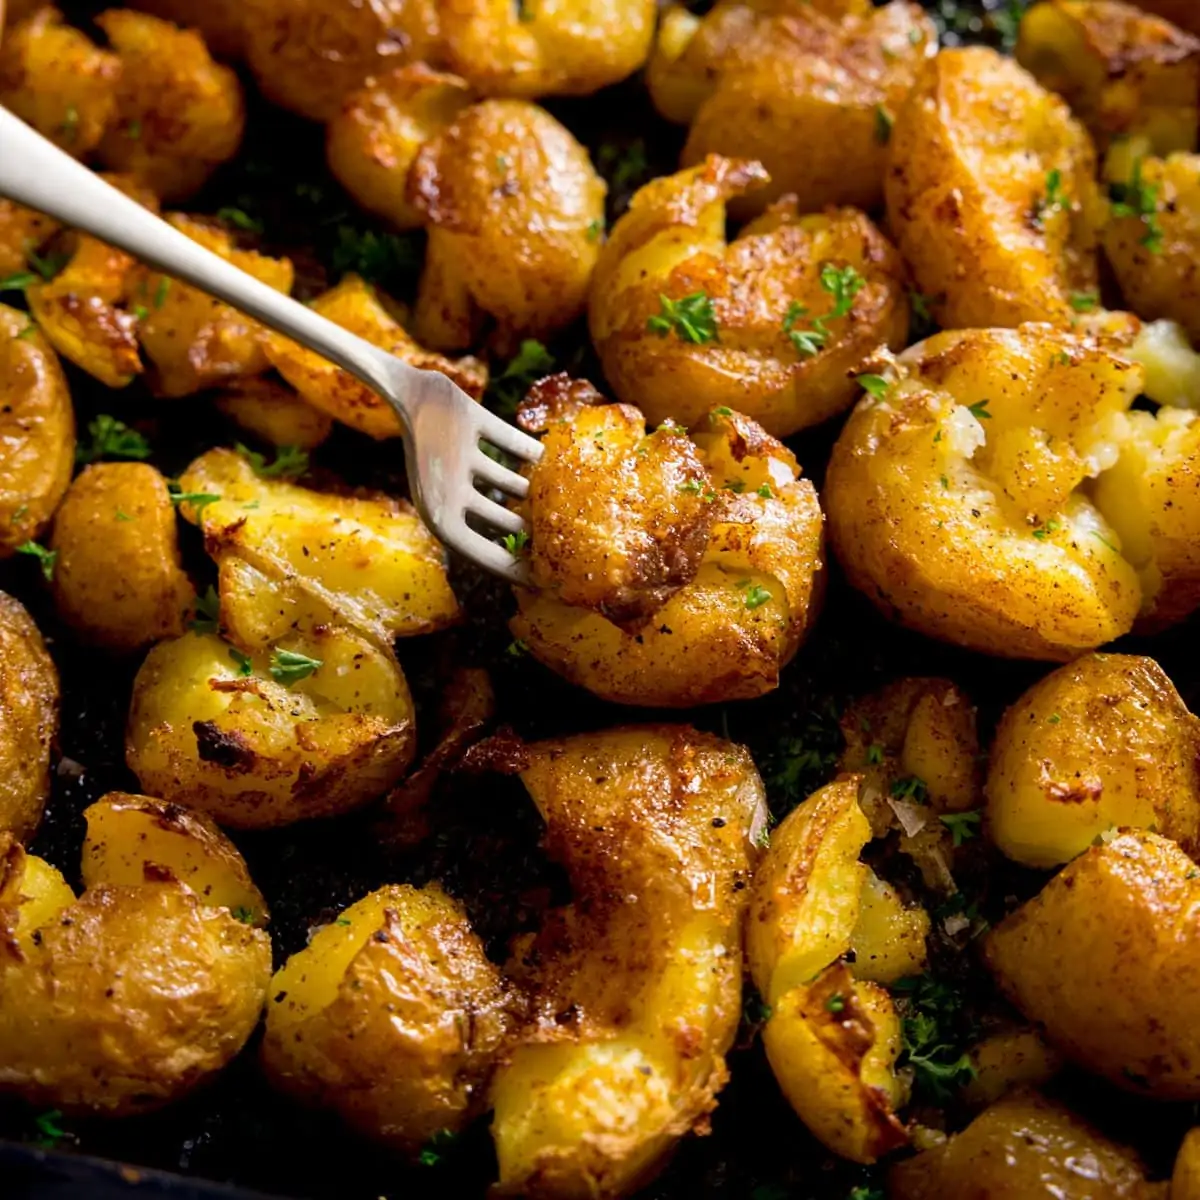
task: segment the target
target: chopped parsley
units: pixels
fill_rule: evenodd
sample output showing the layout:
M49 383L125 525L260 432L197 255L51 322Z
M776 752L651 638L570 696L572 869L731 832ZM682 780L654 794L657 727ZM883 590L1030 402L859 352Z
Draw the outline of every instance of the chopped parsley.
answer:
M773 498L774 494L769 484L763 483L757 490L756 494L763 498Z
M458 1135L449 1129L442 1129L431 1136L419 1153L417 1160L422 1167L434 1167L440 1165L444 1159L446 1152L457 1140Z
M34 1144L51 1149L69 1134L59 1125L64 1115L59 1109L52 1109L40 1114L34 1118L34 1125L38 1135Z
M65 140L72 143L76 140L80 119L78 108L74 105L68 105L64 117L58 128Z
M231 909L231 916L236 920L245 924L252 924L255 919L255 913L251 908L244 906L238 906Z
M912 321L911 334L914 340L919 341L927 337L937 330L937 324L931 312L930 305L934 298L929 297L918 291L914 290L909 292L909 298Z
M16 547L16 552L32 556L39 560L42 573L46 581L52 581L58 552L52 551L32 540L28 540Z
M968 406L968 411L978 420L991 419L992 415L987 408L989 401L985 399Z
M587 241L594 243L599 242L605 231L605 223L603 219L594 219L589 224L586 231Z
M19 522L28 512L28 504L23 503L13 512L10 518L10 523L15 524Z
M865 757L865 764L872 766L882 764L884 757L884 752L882 746L877 743L873 743L867 746Z
M1145 183L1142 177L1142 161L1139 157L1134 163L1129 181L1110 185L1110 198L1112 202L1112 215L1117 218L1136 218L1144 224L1144 232L1139 243L1153 254L1162 252L1164 236L1158 217L1159 207L1159 185Z
M275 458L269 465L262 454L251 450L240 442L235 444L235 450L249 462L257 475L264 478L273 478L294 479L306 473L309 467L309 454L295 445L281 446L277 448Z
M1054 519L1049 519L1041 526L1032 530L1032 536L1039 541L1044 541L1061 528L1060 522Z
M250 215L240 208L231 206L219 208L216 215L219 220L242 231L259 234L263 232L264 226L261 220Z
M963 1047L974 1031L966 1027L961 996L948 985L926 974L896 981L892 986L893 992L898 993L904 1007L902 1022L902 1051L896 1065L913 1068L915 1091L926 1100L939 1104L947 1102L958 1088L976 1077L976 1071Z
M978 810L972 811L942 814L939 819L951 833L954 847L960 846L964 841L972 839L978 834L981 825L982 815Z
M52 279L59 273L69 260L70 255L64 252L58 253L52 253L45 256L41 256L31 250L26 250L26 257L29 263L42 278L48 281Z
M605 143L598 149L597 164L606 176L614 191L628 191L639 185L648 173L649 167L643 139L638 138L623 148L614 143Z
M887 379L877 374L864 374L856 377L856 382L870 395L877 400L882 400L886 395L891 385Z
M1062 186L1062 173L1057 167L1047 172L1045 182L1045 189L1043 195L1039 197L1034 206L1033 223L1039 229L1043 229L1046 216L1052 212L1065 210L1069 205Z
M371 230L361 231L345 224L338 226L337 239L331 254L331 265L336 275L355 273L367 282L375 282L401 275L414 275L421 266L421 255L418 240L410 235L406 237L390 233L378 233Z
M118 508L115 511L114 515L116 520L120 522L129 522L133 520L133 517L122 510Z
M875 138L878 143L885 145L889 143L894 123L894 118L883 105L877 105L875 109Z
M200 492L183 492L177 483L172 481L167 484L171 502L177 506L184 503L190 504L199 514L207 505L219 502L222 498L220 494Z
M165 303L170 291L171 281L170 277L161 276L156 287L153 299L153 305L156 310L162 308Z
M519 404L534 382L552 373L556 365L555 359L541 342L535 339L525 339L521 343L517 353L505 366L502 372L492 378L488 385L486 397L493 411L507 419L514 415Z
M764 824L753 840L755 845L761 849L769 848L771 837L769 825Z
M509 643L505 651L506 656L514 658L519 658L528 653L529 648L527 643L523 640L518 638Z
M829 262L821 266L820 286L834 298L834 304L830 312L813 320L811 328L798 330L796 326L800 319L809 315L807 308L794 301L790 303L781 328L788 336L798 354L807 357L815 356L827 344L830 334L827 322L845 317L850 311L855 297L865 284L865 280L851 265L839 269Z
M279 683L289 686L310 676L323 665L323 660L312 658L301 653L287 650L276 650L271 656L270 674Z
M832 1013L840 1013L844 1011L846 1007L846 1001L844 997L841 993L835 993L826 1000L825 1005L826 1010Z
M756 584L747 589L744 599L745 607L750 610L756 609L772 599L772 595L770 591L760 585Z
M896 778L890 785L890 795L895 798L910 800L918 804L926 804L928 800L928 788L924 781L915 775Z
M13 291L20 291L37 281L37 276L31 272L25 271L9 275L0 279L0 292Z
M24 329L19 332L16 336L16 340L24 340L32 337L38 330L37 324L31 320Z
M1054 725L1058 724L1061 720L1061 716L1057 712L1051 714L1047 719L1048 723Z
M144 460L151 455L151 446L144 436L109 414L99 414L87 426L90 442L78 444L76 448L76 462L81 465L91 463L104 458L118 458Z
M829 780L844 746L837 708L830 700L810 709L805 718L805 723L799 736L784 738L769 756L764 778L778 816Z
M219 597L215 588L210 584L204 594L197 596L195 607L195 615L188 623L188 629L197 634L203 634L214 633L218 630L220 605Z
M525 529L514 533L507 534L503 539L504 548L514 557L519 557L524 553L529 541L530 534Z
M1083 313L1095 310L1099 303L1099 297L1094 293L1072 293L1069 298L1070 305L1074 311Z
M648 318L646 328L660 337L666 337L673 332L682 341L694 344L704 344L718 339L717 324L711 300L702 290L675 300L660 294L660 313Z
M244 653L233 647L228 647L228 656L234 662L238 669L237 674L241 677L250 677L253 673L253 664L251 656Z

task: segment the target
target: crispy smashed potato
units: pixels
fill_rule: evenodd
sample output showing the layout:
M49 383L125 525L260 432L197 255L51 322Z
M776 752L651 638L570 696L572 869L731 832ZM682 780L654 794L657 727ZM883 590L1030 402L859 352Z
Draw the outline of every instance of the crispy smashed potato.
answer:
M111 169L131 173L164 201L179 202L196 192L220 164L233 157L240 146L245 123L245 106L240 84L234 71L213 61L201 36L193 29L179 29L172 23L125 9L111 9L96 17L123 65L116 89L116 115L98 148L100 157Z
M246 0L204 0L204 4L197 4L195 0L129 0L127 7L147 12L163 20L172 22L184 28L195 28L202 34L208 47L216 54L232 57L240 56L243 44L243 11Z
M117 85L123 71L119 56L96 47L85 34L64 22L61 12L47 4L9 27L0 46L0 103L69 153L82 158L98 146L117 113Z
M407 198L408 173L422 144L451 124L474 97L466 81L455 75L433 71L421 62L391 70L349 95L326 127L326 153L331 172L362 207L383 217L402 230L421 226L424 216Z
M58 729L59 683L57 671L35 624L20 602L0 591L0 835L9 834L20 840L28 840L36 829L50 791L50 753Z
M767 820L763 787L748 753L729 742L682 727L657 726L618 729L532 745L522 777L546 825L546 848L568 871L575 903L549 914L541 932L519 950L516 968L531 997L532 1017L516 1038L492 1085L500 1195L615 1197L628 1194L657 1171L682 1135L704 1125L727 1075L724 1060L738 1026L741 991L740 931L757 836Z
M409 202L421 213L430 233L415 313L415 331L422 342L440 350L458 349L472 342L484 316L495 322L500 343L512 343L523 334L542 338L571 323L584 310L603 225L606 186L581 145L568 130L543 109L524 101L487 101L465 108L450 127L422 146L409 174Z
M1174 1163L1169 1190L1169 1200L1198 1200L1200 1196L1200 1127L1193 1127L1185 1136L1181 1144Z
M214 385L263 373L269 365L264 346L265 331L259 323L194 287L147 268L140 276L136 296L145 312L137 328L142 345L155 368L152 383L157 394L168 397L184 396ZM167 219L188 237L278 291L289 294L293 280L293 265L288 259L276 259L238 248L231 234L224 229L180 214L173 214Z
M445 0L437 6L441 24L441 52L450 66L484 94L532 98L548 95L586 95L626 78L644 64L655 32L656 0L523 0L519 6L510 0Z
M26 313L0 304L0 452L0 558L7 558L23 543L39 537L69 486L74 465L75 445L75 419L67 382L54 352Z
M903 347L908 333L908 302L901 259L868 217L850 208L803 216L793 200L781 201L726 242L726 203L766 180L759 164L712 156L701 165L651 182L636 194L627 213L618 220L598 262L589 301L589 328L607 378L620 399L640 407L653 425L670 418L689 426L716 405L737 408L779 438L820 422L850 406L859 390L852 377L857 366L882 346ZM711 330L696 331L672 318L699 292L707 298Z
M802 213L835 204L877 209L882 199L889 124L911 87L922 61L937 49L936 28L918 5L899 0L876 9L831 18L809 5L758 3L720 4L687 33L688 22L664 23L658 50L659 67L651 74L652 94L663 113L692 122L681 160L686 165L699 163L711 152L762 161L771 176L769 187L733 202L734 216L745 218L784 194L794 194Z
M1069 861L1113 827L1153 828L1192 855L1200 849L1200 720L1189 712L1168 677L1153 660L1135 655L1091 655L1058 669L1034 685L1004 714L992 746L987 784L989 838L1009 857L1031 866L1047 868Z
M144 463L100 463L87 466L69 487L55 518L49 549L57 554L52 587L58 616L86 642L118 652L128 652L155 641L180 635L196 596L181 565L175 510L164 479L156 469Z
M1095 176L1095 154L1088 135L1063 102L1012 61L981 47L945 50L927 64L894 121L886 186L889 226L935 319L946 329L1015 325L1032 320L1067 325L1075 315L1072 298L1097 293L1096 239L1102 216Z
M258 596L256 587L239 588L235 598L243 623L262 627L261 647L286 634L298 616L315 608L323 620L334 614L352 627L369 633L384 647L394 638L430 632L458 621L461 614L447 577L445 552L408 503L375 493L356 496L320 493L284 480L260 476L245 457L229 450L215 449L195 460L180 477L183 492L221 496L198 510L188 503L181 504L182 515L202 527L207 544L222 569L241 560L272 581ZM257 641L244 629L244 640Z
M1143 1169L1135 1154L1111 1142L1063 1106L1033 1092L1019 1092L988 1107L967 1129L939 1145L893 1167L888 1176L888 1200L940 1200L952 1196L962 1200L1023 1200L1040 1194L1067 1200L1095 1200L1099 1198L1141 1200L1148 1195Z
M1200 875L1191 859L1171 841L1146 830L1125 830L1076 857L1033 898L993 929L984 944L984 956L1002 992L1072 1061L1128 1090L1162 1099L1193 1100L1200 1096L1200 963L1195 913L1200 902ZM1147 997L1154 997L1152 1017L1147 1014Z
M229 909L241 922L261 928L269 922L269 911L265 900L253 881L238 850L211 820L203 814L147 796L111 791L83 811L87 827L81 858L81 873L85 889L104 884L136 886L144 881L147 864L188 886L204 904Z
M782 1090L804 1123L831 1150L854 1161L871 1162L908 1139L894 1113L906 1099L906 1090L892 1069L900 1050L899 1019L887 991L876 985L922 971L930 920L920 907L910 908L858 858L872 831L859 803L861 776L841 777L800 804L773 833L768 851L754 878L746 930L748 967L758 990L772 1010L763 1033L765 1050ZM845 955L854 959L849 969L840 961Z
M58 223L45 215L5 199L0 199L0 272L5 276L22 273L26 270L28 252L35 249L51 237L59 228Z
M1200 111L1200 41L1166 22L1118 0L1043 0L1027 10L1021 22L1016 59L1046 87L1063 96L1103 150L1113 139L1137 135L1147 139L1155 154L1195 149Z
M412 1153L440 1131L458 1132L485 1106L488 1080L511 1023L509 992L497 968L490 963L462 908L435 884L424 888L385 886L349 907L321 930L273 976L262 1060L273 1085L314 1105L333 1108L357 1131Z
M242 428L276 447L291 446L304 450L311 450L326 440L332 430L333 420L329 415L309 404L284 385L271 378L253 378L234 381L217 396L215 403L218 410Z
M530 411L551 402L544 456L532 470L526 512L531 525L534 587L518 589L518 611L509 626L535 657L571 681L617 703L678 707L759 695L772 689L815 618L823 578L822 519L814 488L800 474L791 452L741 415L716 409L687 438L677 426L648 435L636 409L600 404L592 388L555 375L529 396Z
M338 0L241 0L242 50L266 99L312 120L323 121L334 117L343 98L371 75L379 75L391 67L413 61L428 61L438 58L439 0L372 0L368 3L344 3Z
M972 1107L984 1108L1018 1089L1041 1087L1050 1082L1061 1070L1064 1064L1062 1056L1033 1028L1016 1028L989 1035L970 1049L970 1061L975 1075L963 1088L963 1096Z
M473 397L480 398L487 383L487 368L474 357L451 359L424 349L408 333L390 311L374 287L355 275L346 275L338 285L317 297L311 305L314 311L417 368L441 371ZM269 361L309 404L351 427L378 439L400 436L402 427L394 410L380 396L343 369L280 334L268 333L264 344Z
M928 635L1003 657L1067 659L1129 631L1142 603L1142 589L1133 566L1121 555L1122 541L1105 518L1113 505L1097 506L1080 488L1118 458L1112 429L1141 389L1142 369L1092 341L1037 325L1011 331L1001 329L939 334L907 352L883 398L865 397L847 423L830 460L825 493L834 548L852 583L886 613Z
M227 1064L243 1046L259 1020L270 974L270 945L266 934L235 919L226 909L203 905L194 892L178 882L143 881L132 887L99 883L74 902L67 888L54 889L62 907L52 910L44 894L39 904L41 924L18 942L13 936L22 906L27 859L10 854L0 916L10 932L0 956L0 1056L5 1064L0 1089L34 1105L115 1117L148 1111L180 1097Z

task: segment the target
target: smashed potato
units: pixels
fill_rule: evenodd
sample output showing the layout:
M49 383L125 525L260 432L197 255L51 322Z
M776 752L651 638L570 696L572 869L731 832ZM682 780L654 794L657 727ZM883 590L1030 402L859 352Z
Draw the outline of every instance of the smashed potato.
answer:
M459 1132L485 1105L488 1080L511 1023L509 992L496 967L490 963L462 908L435 884L424 888L386 886L352 905L322 929L274 975L262 1054L265 1070L275 1086L314 1105L334 1108L354 1129L404 1151L414 1152L438 1132Z
M408 503L375 493L356 496L317 492L282 479L260 475L244 456L218 448L197 458L180 477L182 491L221 498L198 509L189 503L180 504L184 517L202 527L207 545L223 570L243 561L271 585L246 586L230 594L242 615L240 624L262 626L261 647L286 634L298 617L314 609L325 619L331 614L386 646L395 638L430 632L458 621L461 614L447 577L445 552ZM243 641L256 641L243 629Z
M451 126L423 145L409 173L409 201L421 214L430 234L415 312L415 331L422 342L439 350L459 349L472 342L485 316L495 322L500 343L514 343L520 335L544 337L568 325L583 312L603 226L606 186L575 137L547 112L531 103L512 101L486 101L465 108Z
M1142 603L1142 590L1135 568L1121 555L1122 540L1104 517L1114 509L1089 500L1082 486L1117 459L1112 427L1141 390L1142 368L1093 342L1039 325L940 334L906 352L882 398L865 397L848 421L832 453L825 490L833 546L850 580L884 612L928 635L1003 657L1068 659L1129 631Z
M194 0L129 0L127 7L147 12L163 20L172 22L184 28L195 28L202 34L207 45L216 54L232 57L240 55L243 42L243 10L246 0L206 0L199 6Z
M399 419L389 403L348 372L280 334L267 333L264 348L269 361L309 404L347 425L375 438L397 437L403 432ZM441 371L472 397L481 397L487 381L487 368L474 357L450 359L428 351L418 344L394 317L373 286L354 275L346 275L338 285L317 297L310 306L319 314L417 368Z
M897 0L880 8L831 17L806 4L719 4L687 34L688 23L663 24L658 56L671 64L652 73L652 94L666 115L691 120L681 163L692 166L714 152L761 161L772 178L767 188L732 202L734 215L744 219L785 194L795 195L800 211L810 212L832 204L878 209L882 199L889 124L912 86L922 61L937 49L936 29L919 5Z
M1168 677L1153 660L1135 655L1090 655L1053 672L1029 689L1003 716L992 746L987 784L987 820L990 839L1009 857L1031 866L1047 868L1069 861L1113 827L1153 828L1192 855L1200 849L1200 720L1189 712Z
M0 955L0 1058L5 1063L0 1089L34 1105L113 1116L145 1112L176 1099L224 1067L244 1045L260 1018L270 974L270 945L266 934L235 919L227 909L203 905L194 892L181 883L144 880L132 886L97 883L75 902L65 887L53 889L58 909L43 895L39 902L41 924L17 943L11 937ZM11 857L0 917L11 931L19 920L29 859Z
M1134 1153L1114 1144L1063 1106L1034 1092L1020 1092L992 1104L965 1130L937 1146L893 1167L888 1176L888 1200L938 1200L952 1196L962 1200L1021 1200L1038 1195L1056 1196L1064 1200L1095 1200L1099 1197L1140 1200L1148 1194L1143 1168Z
M792 199L781 201L726 242L726 203L767 180L759 164L711 156L702 165L653 181L636 194L599 256L589 302L589 328L607 377L619 398L642 409L653 425L670 418L689 426L715 406L733 407L779 438L820 422L850 406L859 390L852 377L859 364L882 346L903 347L908 333L908 305L903 266L895 251L867 216L848 208L805 217ZM699 292L704 298L703 324L679 319Z
M1146 138L1156 154L1195 149L1200 111L1200 41L1164 21L1119 0L1043 0L1028 9L1021 21L1016 59L1046 87L1063 96L1103 150L1114 139L1133 136Z
M1200 1097L1200 933L1194 917L1200 902L1200 870L1173 842L1146 830L1125 830L1076 857L1034 897L993 929L984 943L984 956L1002 992L1072 1061L1128 1090L1162 1099L1193 1100ZM1153 997L1152 1016L1147 1011L1147 997Z
M21 545L40 536L70 484L74 466L75 446L74 413L66 379L54 351L26 313L0 304L0 498L0 559L8 557Z
M51 237L59 228L58 223L45 215L5 199L0 199L0 272L5 276L23 273L27 269L28 251L35 249Z
M47 4L8 28L0 45L0 103L67 152L82 159L100 144L117 111L117 84L123 71L119 56L96 47L84 33L65 23L61 12Z
M25 841L34 834L50 791L50 753L58 731L59 687L58 673L35 623L18 600L0 591L0 835L8 834Z
M546 824L546 849L567 869L575 902L549 914L541 932L520 950L516 967L532 1001L531 1019L517 1034L491 1085L500 1194L614 1197L628 1194L654 1174L683 1134L704 1124L727 1074L724 1059L738 1026L741 991L740 931L755 840L767 820L763 787L748 753L731 743L684 727L655 726L612 730L530 745L522 778Z
M859 804L860 775L841 777L800 804L772 834L769 849L754 878L747 924L747 962L756 986L771 1010L763 1035L767 1057L786 1097L806 1125L831 1150L854 1161L871 1162L908 1139L895 1113L907 1096L893 1068L900 1049L899 1018L887 991L875 985L922 971L930 919L920 907L910 908L858 858L870 835L870 826ZM849 969L840 961L845 955L854 959Z
M1200 10L1197 10L1192 0L1139 0L1138 7L1165 18L1181 28L1200 36Z
M261 374L269 365L264 346L265 329L257 322L202 291L148 268L141 274L136 295L145 311L137 328L143 346L155 369L151 382L157 394L168 397L185 396L222 382ZM293 265L288 259L276 259L238 248L231 233L214 225L179 214L171 214L168 221L194 241L278 291L289 294L293 280Z
M87 466L70 486L56 515L49 545L56 557L52 588L58 616L85 641L118 652L128 652L163 638L179 636L195 599L195 592L181 565L175 509L165 481L156 469L144 463L100 463Z
M531 99L548 95L586 95L628 77L646 61L653 36L657 6L655 0L526 0L517 5L508 0L446 0L437 6L441 25L441 52L452 69L469 80L481 93Z
M678 427L663 427L649 437L636 409L594 403L602 399L588 386L555 375L534 390L523 408L525 428L546 430L545 454L532 469L526 511L532 532L531 559L534 586L517 590L518 610L509 627L537 659L580 686L617 703L678 707L755 696L772 689L815 618L823 579L822 518L815 493L786 448L738 413L716 409L687 438Z
M891 137L886 193L890 229L936 321L947 329L1016 325L1032 320L1068 325L1075 315L1072 298L1097 294L1096 241L1102 217L1095 177L1095 155L1089 136L1060 98L1047 91L1019 65L985 48L946 49L929 62L897 115Z
M234 381L216 397L215 407L241 428L276 447L292 446L302 450L311 450L326 440L332 430L333 422L330 416L309 404L284 385L271 378L252 378Z
M1035 1029L1017 1028L989 1035L970 1049L970 1062L975 1076L963 1087L963 1097L974 1107L983 1107L993 1104L1017 1089L1041 1087L1050 1082L1062 1069L1065 1060Z
M1193 1127L1184 1137L1174 1162L1169 1191L1169 1200L1196 1200L1200 1195L1200 1127Z

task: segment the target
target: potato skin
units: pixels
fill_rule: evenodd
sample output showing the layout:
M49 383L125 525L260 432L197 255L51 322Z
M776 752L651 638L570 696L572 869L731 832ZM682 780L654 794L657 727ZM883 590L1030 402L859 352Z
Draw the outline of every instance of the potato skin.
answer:
M253 378L234 381L215 398L215 405L222 414L257 437L277 447L290 446L309 451L324 442L332 430L333 422L331 417L306 402L284 385L270 378Z
M1200 1128L1193 1127L1184 1137L1174 1162L1169 1191L1169 1200L1196 1200L1200 1195Z
M1018 325L1029 320L1068 325L1076 315L1069 301L1074 293L1097 293L1096 238L1102 217L1095 181L1095 154L1089 137L1064 104L1015 63L984 47L945 50L925 66L896 117L890 141L886 193L890 229L937 322L946 329ZM1042 211L1049 172L1058 170L1063 204Z
M880 109L894 116L910 89L921 64L937 47L936 27L918 5L897 0L867 14L834 20L803 8L756 22L753 34L724 62L713 93L702 103L692 124L680 159L684 166L696 164L712 153L733 154L763 162L773 181L766 189L732 204L734 217L745 218L781 196L795 194L800 211L812 212L830 204L877 210L882 199L887 147L880 135Z
M0 591L0 835L7 833L22 841L30 839L38 824L50 789L49 755L58 730L59 704L59 683L57 671L38 629L22 605L14 598Z
M466 108L449 128L423 145L409 174L409 202L421 212L430 234L415 312L415 330L420 341L443 352L470 344L483 314L495 319L501 344L514 344L521 335L544 338L569 324L584 310L589 283L600 247L595 230L603 226L606 185L573 135L546 111L522 100L489 100Z
M763 786L746 751L732 743L676 725L613 729L530 746L522 778L546 823L546 849L568 872L575 902L548 915L542 931L518 949L514 969L531 996L532 1014L492 1082L493 1134L499 1162L498 1194L537 1197L624 1197L654 1175L681 1136L703 1124L726 1077L724 1059L738 1025L741 990L740 930L756 838L766 819Z
M197 5L194 0L132 0L126 7L146 12L165 21L169 21L184 28L198 29L212 53L228 57L240 56L244 39L243 30L243 16L244 0L205 0L204 5Z
M110 9L95 18L122 62L115 117L98 148L101 159L112 169L132 174L166 202L181 202L196 192L220 164L233 157L239 148L245 124L245 104L240 84L234 71L213 61L201 35L192 29L181 29L168 21L124 9Z
M691 426L711 407L730 406L754 419L773 436L782 437L823 421L850 406L860 390L851 377L860 363L880 346L903 347L908 331L908 305L903 266L896 252L866 215L848 208L808 216L788 197L726 242L726 204L767 181L760 164L713 156L698 166L652 182L638 192L601 251L589 299L589 327L606 376L620 399L641 408L652 425L669 418ZM802 305L812 314L795 322L798 330L832 311L835 298L819 283L823 267L853 268L865 281L847 315L829 323L829 340L815 355L804 355L790 341L785 320L793 303ZM700 290L710 298L717 327L717 339L698 345L671 334L659 337L647 323L661 312L663 295L677 301Z
M539 569L556 587L517 589L518 609L509 626L535 657L572 682L614 702L677 708L759 695L771 690L815 619L823 584L822 516L812 484L796 477L800 471L789 451L742 415L726 410L728 415L715 411L691 434L708 477L699 494L712 511L678 523L675 534L688 541L687 557L674 565L684 574L693 567L689 538L707 525L707 545L690 581L678 587L681 575L652 568L653 580L639 580L619 597L623 610L637 619L624 628L597 611L565 603L557 590L580 563L566 557L566 567L553 575L543 560ZM553 425L547 453L532 473L529 513L533 529L557 526L553 512L583 512L596 522L588 534L595 561L604 562L604 539L630 538L652 560L672 542L646 536L657 513L652 503L637 513L625 510L627 485L640 465L635 425L618 472L615 459L595 474L576 469L581 459L597 464L608 456L575 443L578 431ZM573 592L603 604L594 582ZM675 591L657 608L655 595L674 587ZM547 514L536 511L542 502L552 502Z
M1128 1090L1162 1099L1189 1100L1200 1097L1200 959L1195 914L1200 901L1200 884L1194 863L1172 842L1146 830L1125 830L1106 843L1090 848L1061 870L1040 893L994 928L984 944L984 956L1002 992L1072 1061Z
M419 889L408 886L383 887L345 910L333 924L327 925L273 977L262 1059L272 1085L313 1105L332 1108L359 1132L410 1154L442 1130L457 1132L484 1106L487 1082L511 1023L511 998L498 969L490 963L461 906L435 884Z
M181 566L175 511L164 479L155 468L143 463L99 463L88 466L71 484L57 512L49 545L57 555L52 586L57 613L84 641L122 654L184 631L184 619L196 599L193 586Z
M964 1131L951 1137L947 1143L894 1166L888 1174L888 1200L935 1200L952 1195L957 1200L1023 1200L1037 1196L1054 1196L1066 1200L1146 1200L1149 1193L1141 1165L1133 1153L1112 1143L1064 1107L1033 1092L1019 1092L990 1106Z
M1118 536L1079 489L1097 456L1109 454L1102 421L1118 418L1141 389L1142 369L1092 341L1032 325L1013 331L999 329L940 334L906 352L901 361L901 378L880 401L864 396L845 426L831 456L825 490L833 546L850 580L886 614L930 636L999 656L1067 660L1129 631L1141 605L1141 585L1133 566L1121 556Z
M0 304L0 435L7 452L0 458L0 560L10 556L20 544L39 537L67 489L74 468L75 422L68 386L57 357L39 331L28 332L31 324L28 314Z
M18 950L8 947L0 958L0 1057L5 1063L0 1089L38 1107L52 1106L67 1112L121 1116L149 1110L175 1100L227 1064L242 1047L256 1025L265 999L271 966L268 936L232 918L227 911L204 907L190 890L178 883L144 883L136 887L98 886L67 907Z
M989 838L1009 857L1033 867L1050 868L1072 859L1112 827L1153 828L1194 856L1200 847L1200 720L1189 712L1166 674L1153 660L1135 655L1089 655L1051 673L1032 687L1003 715L992 747L987 783L987 825Z

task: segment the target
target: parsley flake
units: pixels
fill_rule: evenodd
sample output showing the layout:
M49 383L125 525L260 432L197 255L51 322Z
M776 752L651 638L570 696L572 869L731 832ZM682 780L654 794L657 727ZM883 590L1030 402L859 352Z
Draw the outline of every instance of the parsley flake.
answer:
M1083 313L1095 310L1099 303L1099 297L1093 293L1072 293L1069 298L1070 305L1074 311Z
M928 787L922 779L914 775L894 779L890 786L890 795L895 798L909 799L918 804L926 804L928 800Z
M295 445L277 447L275 459L268 465L263 455L249 449L243 443L235 443L235 451L245 457L259 477L291 479L301 476L307 472L309 465L309 454Z
M851 311L855 297L867 281L851 266L839 268L830 263L824 263L820 275L820 286L834 298L833 308L825 315L814 319L810 329L799 329L795 327L799 319L808 315L808 309L794 300L789 304L782 326L798 354L807 357L815 356L827 344L830 334L827 322L844 317Z
M763 483L757 490L756 494L763 498L773 498L774 494L769 484Z
M143 435L109 414L99 414L87 426L90 442L78 444L76 448L76 462L81 465L91 463L103 458L118 458L144 460L151 455L151 446Z
M985 399L968 406L968 411L978 420L991 419L992 415L987 409L987 405L989 401Z
M1146 184L1142 177L1142 161L1139 157L1134 163L1129 181L1122 183L1115 183L1110 186L1110 197L1112 201L1112 215L1117 218L1136 218L1144 224L1144 232L1139 243L1153 254L1161 252L1163 246L1164 234L1158 218L1159 206L1159 188L1157 184Z
M1032 536L1039 541L1044 541L1061 528L1060 522L1054 519L1049 519L1041 526L1032 530Z
M323 660L312 658L301 653L287 650L276 650L271 656L270 674L279 683L289 686L310 676L323 665Z
M941 822L951 833L954 847L959 846L965 841L975 837L979 831L981 825L982 815L979 811L962 812L942 814L939 818Z
M519 557L524 553L529 541L530 534L525 529L514 533L507 534L503 539L504 548L514 557Z
M262 221L248 214L241 208L229 206L220 208L217 212L217 219L242 231L259 234L263 232L264 226Z
M231 916L236 920L245 924L252 924L255 918L255 913L251 908L244 906L238 906L231 909Z
M750 610L756 609L772 599L772 595L769 590L759 585L755 584L748 589L745 594L745 607Z
M485 399L489 401L489 407L499 415L508 419L514 415L518 405L534 382L552 373L556 365L555 359L541 342L535 339L525 339L521 343L517 353L506 365L501 373L493 377L489 383Z
M449 1129L442 1129L432 1135L421 1150L417 1159L420 1166L427 1167L435 1167L441 1164L448 1148L454 1144L459 1136Z
M1062 173L1057 167L1047 172L1044 193L1034 204L1033 223L1038 229L1043 229L1046 216L1053 212L1065 210L1069 205L1062 186Z
M875 140L882 145L887 145L890 140L894 123L894 118L883 105L877 105L875 109Z
M31 272L23 271L0 278L0 292L13 291L20 291L37 281L37 276Z
M882 746L876 743L871 743L867 748L865 758L866 765L879 765L883 762L884 754Z
M660 337L667 337L672 331L682 341L694 344L703 344L717 340L717 324L711 300L702 290L674 300L660 293L660 314L648 317L646 328Z
M877 374L865 374L857 376L855 381L870 395L877 400L882 400L886 395L891 385L887 379Z
M16 552L36 557L39 561L41 570L45 580L49 582L53 580L55 566L58 555L58 551L52 551L32 540L28 540L16 547Z
M218 630L220 605L217 590L210 584L204 594L197 596L195 607L195 615L188 623L188 629L197 634L205 634L214 633Z
M200 492L185 492L181 490L178 484L172 481L168 483L168 488L171 502L176 506L186 503L191 505L198 514L206 507L223 499L220 494Z
M825 1005L826 1010L832 1013L840 1013L844 1011L846 1007L846 1001L844 996L840 993L834 993L826 1000Z
M236 665L238 669L237 673L239 677L250 677L253 673L253 664L251 656L244 653L233 647L228 647L228 656Z

